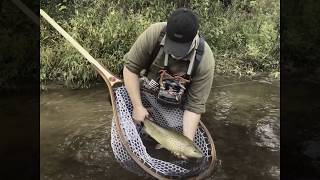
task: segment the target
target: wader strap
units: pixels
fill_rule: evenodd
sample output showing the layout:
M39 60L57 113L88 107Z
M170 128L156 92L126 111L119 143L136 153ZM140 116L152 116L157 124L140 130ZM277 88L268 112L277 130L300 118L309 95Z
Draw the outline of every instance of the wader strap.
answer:
M166 53L165 53L164 66L165 70L168 66L168 56L170 56Z
M161 30L160 35L157 42L156 41L155 47L154 47L150 56L150 58L147 63L148 63L146 67L147 72L154 60L157 56L160 50L161 46L161 42L164 37L166 33L166 26Z
M190 80L191 75L193 72L194 67L195 63L195 59L196 55L199 45L200 44L196 41L195 40L195 45L194 49L190 58L190 61L187 72L187 76Z
M205 41L203 37L200 37L200 39L196 52L195 61L194 66L192 72L192 76L194 76L198 67L198 66L200 63L202 59L202 57L204 53L204 45Z

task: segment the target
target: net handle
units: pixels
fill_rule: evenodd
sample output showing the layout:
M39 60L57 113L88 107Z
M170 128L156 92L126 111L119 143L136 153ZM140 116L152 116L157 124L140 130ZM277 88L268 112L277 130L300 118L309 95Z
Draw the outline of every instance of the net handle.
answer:
M113 111L113 113L116 117L116 106L114 98L113 87L119 86L123 84L123 81L119 78L114 75L109 71L101 64L90 55L77 41L73 38L60 26L47 14L44 10L40 9L40 15L55 29L67 40L71 43L73 47L74 47L92 64L94 68L104 80L108 87L109 93L112 100L111 102Z
M31 19L35 24L40 25L39 21L40 21L39 17L31 10L23 3L19 0L11 0L17 7Z

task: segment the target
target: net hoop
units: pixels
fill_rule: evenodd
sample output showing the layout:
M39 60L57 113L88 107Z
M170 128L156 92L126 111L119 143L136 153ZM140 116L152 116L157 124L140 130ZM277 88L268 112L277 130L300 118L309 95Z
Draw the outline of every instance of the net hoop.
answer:
M157 173L154 171L139 158L132 150L129 145L129 141L126 138L124 130L121 126L120 120L119 117L120 117L119 113L116 108L116 96L115 92L111 91L113 92L110 94L112 105L113 103L114 111L114 119L113 119L115 126L116 133L117 133L120 140L120 142L124 147L126 151L135 163L143 170L149 175L150 175L155 178L160 179L172 179ZM210 151L211 157L209 164L207 169L196 175L185 178L185 179L192 180L196 180L203 179L211 175L214 169L216 160L216 155L215 146L212 137L210 133L203 123L204 122L200 121L199 125L204 131L209 143L211 147ZM139 175L147 175L142 172L136 171L131 170L131 172L135 173ZM127 169L130 170L126 165L120 163L121 165Z

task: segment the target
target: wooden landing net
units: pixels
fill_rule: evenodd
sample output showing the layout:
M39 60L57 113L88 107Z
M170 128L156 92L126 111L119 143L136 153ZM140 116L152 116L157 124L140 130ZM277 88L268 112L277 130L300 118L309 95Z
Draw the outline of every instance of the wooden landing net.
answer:
M132 105L122 80L116 77L97 61L75 40L65 31L48 15L40 8L40 15L46 20L64 37L91 63L104 80L107 85L111 97L111 101L114 115L112 122L111 139L111 143L115 157L121 165L130 171L140 175L150 175L159 179L202 179L210 175L213 170L216 158L215 147L211 136L209 132L201 121L196 133L195 142L205 156L201 162L190 166L188 162L184 160L170 161L165 161L151 156L148 152L143 142L144 140L140 125L136 125L133 121L131 116L132 112ZM182 115L183 113L181 109L168 108L157 103L155 96L147 92L142 91L142 99L144 106L152 110L150 113L151 117L159 124L164 127L168 127L173 128L182 133Z

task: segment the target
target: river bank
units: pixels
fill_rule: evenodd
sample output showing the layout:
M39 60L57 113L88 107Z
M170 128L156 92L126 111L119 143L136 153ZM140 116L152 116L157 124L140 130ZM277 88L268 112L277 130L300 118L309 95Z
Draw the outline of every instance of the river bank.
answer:
M277 78L271 76L267 73L258 73L254 76L245 76L239 77L231 76L219 75L215 75L213 82L213 86L212 88L234 85L239 84L244 84L250 82L255 82L253 81L260 82L270 84L274 83L276 84L280 84L279 77ZM69 87L61 81L52 81L45 83L47 84L41 83L40 84L40 88L41 92L49 90L64 89L83 89L99 87L100 86L105 85L104 81L100 78L99 80L88 87L81 87L73 86Z
M227 8L219 1L190 1L189 6L198 14L200 22L200 32L212 50L216 61L215 73L230 76L254 76L260 73L267 73L275 78L279 78L280 41L280 4L278 0L264 0L250 4L240 0L235 0ZM93 1L89 0L85 2L79 1L62 1L41 3L41 7L54 19L94 57L113 73L119 74L123 66L123 57L141 33L150 25L156 22L166 21L167 17L177 6L176 1L154 1L136 0L129 3L117 0L99 0ZM82 56L44 20L41 19L40 29L41 33L40 40L40 62L41 66L40 75L40 81L44 85L52 81L63 82L66 87L75 88L89 87L98 82L99 76Z

